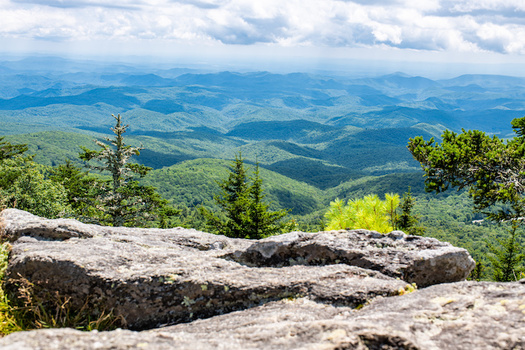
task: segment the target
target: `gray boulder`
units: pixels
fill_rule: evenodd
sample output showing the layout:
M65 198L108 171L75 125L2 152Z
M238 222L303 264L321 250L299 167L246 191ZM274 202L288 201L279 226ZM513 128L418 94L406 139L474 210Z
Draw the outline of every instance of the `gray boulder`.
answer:
M133 349L144 348L153 350L172 349L343 349L439 350L506 349L525 350L525 283L492 283L460 282L433 286L401 296L377 298L368 305L358 310L347 307L336 307L304 298L279 300L245 310L178 325L140 332L121 330L109 332L82 332L70 329L52 329L15 333L0 340L0 348L10 350L39 349L44 350L73 349Z
M36 295L43 299L58 292L63 297L67 297L75 309L87 303L94 312L111 311L122 317L125 327L136 330L150 329L167 324L175 324L246 309L277 300L303 298L340 307L359 307L378 297L398 295L410 281L422 285L463 280L473 267L474 263L466 251L433 239L408 236L398 232L385 236L366 231L340 231L313 233L295 232L258 241L229 238L181 228L165 230L103 227L83 224L74 220L46 220L13 208L2 212L5 233L14 242L7 273L10 283L6 286L16 294L19 282L26 280L33 284Z
M236 252L232 259L254 266L286 266L298 264L314 265L343 264L360 267L381 272L386 275L425 287L430 285L464 280L476 265L466 250L428 237L409 236L398 230L385 235L376 232L363 230L336 231L313 233L296 232L267 238L256 242L246 249L240 252Z
M68 297L74 309L79 309L86 303L95 311L110 311L122 317L125 327L132 329L148 329L167 324L174 324L248 308L270 301L286 298L308 297L314 300L355 307L363 304L377 296L396 295L407 283L384 275L379 272L342 264L324 266L249 267L225 258L246 249L256 241L233 239L192 230L176 229L171 230L116 228L82 224L72 220L45 220L17 210L6 210L3 215L6 233L15 239L7 272L8 288L16 293L22 280L27 280L34 285L34 292L38 298L44 300L57 292L64 298Z
M525 349L525 283L494 283L460 282L460 283L436 285L401 296L376 299L369 305L359 310L322 305L303 300L277 302L253 309L147 332L186 341L196 338L210 347L231 344L231 348L258 349L433 349ZM187 343L183 348L191 349L191 345Z

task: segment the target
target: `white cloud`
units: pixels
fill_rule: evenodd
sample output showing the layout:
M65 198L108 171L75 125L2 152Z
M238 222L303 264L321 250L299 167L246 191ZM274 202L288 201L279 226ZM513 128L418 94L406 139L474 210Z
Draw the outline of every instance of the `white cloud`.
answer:
M488 51L517 54L525 54L525 2L521 0L366 0L267 0L263 1L243 0L122 0L117 2L104 0L0 0L0 38L11 38L74 41L120 40L129 42L138 39L178 43L184 42L195 45L224 44L250 45L260 43L287 46L338 47L381 47L388 46L407 49L465 52Z
M450 6L452 11L468 13L473 11L482 10L497 11L501 10L520 11L525 11L525 2L518 0L473 0L459 1L449 0L444 2L446 5Z

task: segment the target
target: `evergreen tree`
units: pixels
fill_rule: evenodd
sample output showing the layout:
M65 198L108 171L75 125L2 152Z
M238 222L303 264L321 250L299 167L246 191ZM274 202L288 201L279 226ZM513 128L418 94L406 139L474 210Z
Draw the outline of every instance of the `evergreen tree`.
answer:
M269 210L269 204L263 202L265 195L262 186L262 179L260 178L259 165L257 162L253 177L251 178L252 182L249 192L248 223L249 238L257 239L276 234L281 231L284 227L281 219L286 216L288 212L286 210L282 210L273 212Z
M521 253L520 234L517 232L518 228L518 224L516 220L513 220L510 228L508 231L508 236L504 239L496 239L500 246L496 246L487 241L487 245L491 253L488 257L494 267L493 278L495 281L506 282L516 280L522 270L519 266L521 262L525 259L525 254Z
M259 173L259 167L257 164L251 185L250 183L241 153L239 152L232 163L230 168L230 172L228 178L218 183L221 190L219 195L214 197L215 202L221 207L221 213L217 214L211 212L205 208L201 208L201 213L206 217L207 225L210 230L230 237L258 239L274 234L286 227L280 220L286 215L286 211L273 212L269 210L269 205L263 202L264 195L262 187L262 180Z
M485 266L482 261L480 261L476 260L476 265L474 269L471 273L467 279L469 280L480 281L482 280L485 274Z
M4 137L0 137L0 209L3 207L9 207L16 208L30 212L36 215L48 218L56 218L65 215L71 211L66 199L66 192L63 186L55 183L48 178L49 173L47 167L38 164L33 161L33 156L26 156L22 155L28 150L27 144L20 144L14 145L8 142L3 141Z
M202 211L207 219L207 224L212 230L229 237L242 238L246 238L248 227L248 187L246 170L244 166L244 161L239 151L230 167L228 178L218 183L221 191L219 195L214 196L214 200L220 207L225 218L214 214L203 208Z
M92 200L93 205L103 213L101 218L92 218L102 224L109 224L113 226L144 226L156 220L161 220L165 224L170 216L176 215L178 211L168 205L167 201L161 198L153 187L140 185L136 178L144 176L152 169L143 165L129 162L130 158L134 155L138 156L142 147L133 147L125 144L123 135L130 125L123 125L121 115L112 115L117 122L111 130L116 134L114 138L104 138L109 144L99 141L94 142L102 149L97 151L82 147L83 151L79 154L81 159L87 162L94 160L98 162L87 167L103 173L109 173L111 180L106 183L100 183Z
M409 140L408 149L416 160L420 162L426 176L425 187L428 192L440 193L451 187L455 187L459 189L468 188L470 194L474 201L474 210L483 211L492 220L498 222L525 217L525 117L512 120L512 126L516 134L514 138L507 141L494 136L490 136L478 130L463 131L460 135L447 130L443 133L441 144L436 143L433 138L425 142L421 136ZM491 211L484 211L490 208L498 209Z
M97 188L106 188L108 181L92 176L87 171L83 171L82 168L75 166L70 160L66 160L66 163L50 169L50 180L61 184L67 190L67 201L73 211L73 215L79 218L102 218L103 212L97 209L98 205L95 200L96 195L98 192Z
M443 133L441 144L436 143L433 138L425 142L421 136L410 140L408 148L416 160L420 162L425 174L425 189L429 192L441 193L451 187L468 188L474 203L474 211L483 212L491 220L498 223L513 221L507 240L497 240L500 246L496 247L491 242L486 242L493 255L489 256L494 268L494 278L503 282L514 278L515 269L524 258L520 252L523 248L516 231L518 223L522 223L525 215L525 117L512 120L511 125L517 135L512 139L504 140L477 130L469 131L462 130L461 135L447 130Z
M415 198L411 194L410 187L407 192L403 196L399 209L401 210L401 214L396 217L396 223L395 228L403 231L408 234L413 235L421 235L425 232L425 228L419 225L419 218L411 213L415 204Z

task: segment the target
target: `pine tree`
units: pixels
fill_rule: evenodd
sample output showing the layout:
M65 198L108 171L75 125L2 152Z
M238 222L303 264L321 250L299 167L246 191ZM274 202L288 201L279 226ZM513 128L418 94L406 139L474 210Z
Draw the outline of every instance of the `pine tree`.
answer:
M395 218L395 211L399 203L399 195L387 194L386 198L383 202L377 195L373 194L364 197L351 200L345 205L343 200L337 199L330 203L330 208L324 217L328 220L326 227L327 230L347 229L362 229L373 230L384 233L393 231L392 223Z
M262 179L260 178L259 163L256 163L256 167L252 179L252 184L249 191L248 224L249 238L258 239L278 233L284 228L284 224L280 220L287 215L287 210L273 211L269 211L269 204L263 202L265 195L262 186Z
M274 234L282 230L287 225L280 220L286 215L286 211L281 211L273 212L269 210L269 205L263 202L264 195L262 187L262 180L260 177L258 163L252 179L248 178L247 171L244 166L244 160L240 152L236 156L230 167L230 172L227 179L218 183L221 190L220 194L214 197L215 201L221 209L221 213L217 214L211 212L205 208L201 208L201 213L206 217L207 225L210 230L230 237L258 239Z
M412 214L412 210L415 203L415 198L411 194L411 189L408 187L408 191L404 194L401 202L400 207L401 212L396 219L396 229L399 229L410 235L421 235L425 232L425 228L419 225L419 218Z
M513 220L506 239L496 239L499 244L499 247L487 241L487 245L491 253L488 257L492 264L494 269L493 279L496 281L505 282L516 280L519 275L521 270L519 266L521 262L525 259L525 254L521 253L520 234L517 232L518 224L517 220Z
M110 173L111 179L108 183L99 183L96 194L91 198L93 202L103 214L101 218L93 218L101 224L109 224L113 226L143 226L150 222L161 219L165 224L167 217L175 215L179 212L168 205L167 201L161 198L153 187L140 185L136 178L144 176L152 169L143 165L129 162L131 156L138 156L143 147L133 147L125 144L123 135L130 125L123 125L121 115L116 115L112 115L117 122L111 130L117 135L113 138L104 138L109 144L99 141L94 141L102 150L96 151L82 147L83 151L79 154L81 159L87 162L94 160L98 162L94 165L87 164L89 168L104 173Z

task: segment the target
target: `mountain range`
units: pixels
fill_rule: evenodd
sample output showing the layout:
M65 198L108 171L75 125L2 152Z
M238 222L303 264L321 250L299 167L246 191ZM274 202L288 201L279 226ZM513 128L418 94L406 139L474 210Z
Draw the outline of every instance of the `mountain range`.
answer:
M224 167L223 159L231 159L239 150L249 163L259 162L269 176L281 176L322 191L327 191L361 179L396 174L407 179L397 190L408 185L422 189L418 163L414 161L406 148L409 139L418 136L439 138L443 130L479 129L503 137L512 136L511 120L525 115L525 78L488 75L465 75L450 79L434 80L399 72L377 77L356 78L327 73L323 75L303 73L279 74L268 72L216 72L183 68L134 66L85 61L75 61L49 57L33 57L18 61L0 61L0 135L6 135L6 141L28 143L36 161L49 165L57 165L68 159L78 162L79 146L95 147L92 141L111 133L112 114L121 113L129 126L127 140L134 145L143 145L144 149L136 160L156 169L159 173L175 167L195 167L192 161L206 159ZM332 191L330 196L350 196L352 192ZM282 203L276 189L269 196ZM285 197L301 185L291 186Z

